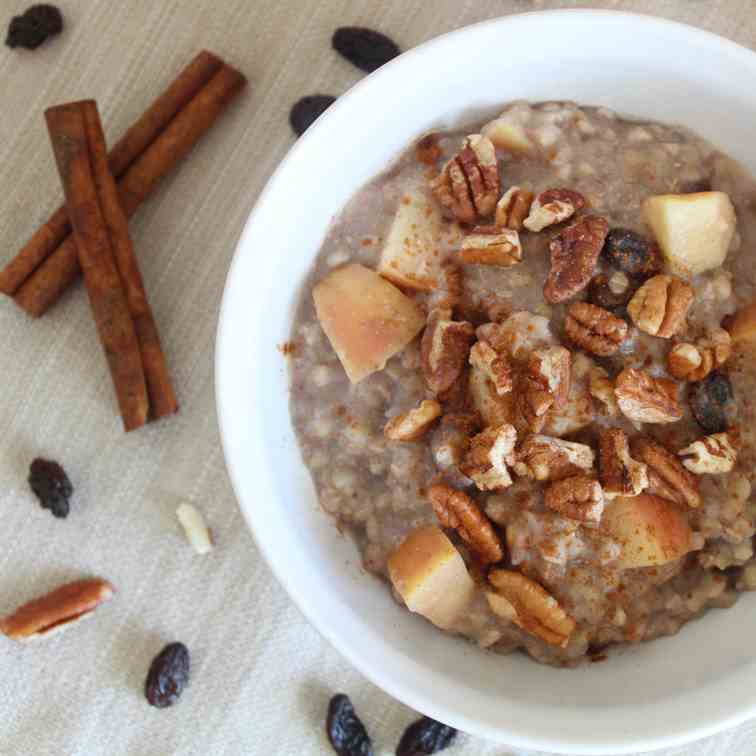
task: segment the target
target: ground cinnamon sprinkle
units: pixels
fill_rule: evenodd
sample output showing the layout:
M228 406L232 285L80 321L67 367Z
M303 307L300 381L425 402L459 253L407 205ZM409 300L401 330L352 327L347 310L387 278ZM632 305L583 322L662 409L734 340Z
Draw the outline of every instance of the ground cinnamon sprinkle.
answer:
M295 342L291 341L288 341L278 346L279 351L285 356L293 356L297 350L297 346Z

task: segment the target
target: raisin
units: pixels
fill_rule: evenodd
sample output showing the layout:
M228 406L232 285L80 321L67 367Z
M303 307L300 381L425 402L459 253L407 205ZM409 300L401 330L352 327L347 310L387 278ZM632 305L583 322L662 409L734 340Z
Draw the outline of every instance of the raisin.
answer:
M154 659L150 667L145 684L145 696L151 705L158 708L163 708L171 706L177 702L189 680L190 670L190 657L188 649L183 643L175 642L166 646Z
M689 393L689 401L692 412L699 425L709 434L724 432L734 423L736 408L733 390L729 378L724 374L718 371L713 371L702 381L692 384Z
M685 182L679 187L679 193L683 194L692 193L707 192L712 191L711 181L705 178L701 178L701 179Z
M618 276L616 272L612 274L599 274L590 281L588 288L588 299L590 303L611 311L620 311L625 307L636 290L637 286L631 279L620 272Z
M661 269L662 260L659 248L643 236L628 229L620 228L614 228L608 234L603 248L602 254L607 261L621 270L632 275L649 275Z
M6 45L11 48L22 47L29 49L36 49L50 37L59 34L63 28L63 18L61 13L55 6L44 4L31 6L21 15L13 17L10 23L6 39Z
M290 111L289 118L290 125L297 136L301 136L312 124L337 98L329 95L310 95L302 98L293 105Z
M382 33L364 27L340 27L334 33L332 39L332 45L335 50L356 66L367 73L371 73L387 62L398 56L401 52L396 43Z
M336 694L331 699L329 703L326 725L326 733L335 752L340 756L373 756L372 742L363 724L357 715L348 696L344 694Z
M457 735L457 730L429 717L423 717L410 725L405 731L396 750L396 756L421 756L438 753L451 745Z
M28 481L33 491L38 498L43 509L49 509L56 518L66 518L70 510L70 499L73 493L73 487L71 482L64 470L57 462L36 458L31 464L29 472Z

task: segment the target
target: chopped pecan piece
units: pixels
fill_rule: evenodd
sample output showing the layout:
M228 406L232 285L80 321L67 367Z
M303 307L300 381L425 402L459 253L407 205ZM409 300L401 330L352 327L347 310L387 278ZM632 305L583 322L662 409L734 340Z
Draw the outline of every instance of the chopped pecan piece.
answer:
M513 378L512 369L506 356L499 354L487 341L483 340L474 344L470 352L469 362L473 367L482 371L493 384L498 395L502 396L510 392L513 386Z
M518 232L513 230L491 226L477 226L472 229L471 233L463 239L459 253L459 260L466 264L477 264L504 267L510 267L522 261L522 249Z
M582 472L588 472L593 468L595 456L593 450L587 445L544 435L532 435L527 438L517 450L513 469L519 475L540 481L547 480L555 480Z
M489 580L495 591L513 607L515 615L513 620L519 627L552 645L564 647L568 644L570 636L575 627L575 622L560 605L542 586L519 573L502 569L492 571L489 575Z
M637 461L631 458L626 434L620 428L610 428L602 430L599 436L600 454L600 479L605 497L611 499L618 496L631 497L640 494L649 484L646 464Z
M666 423L675 422L681 419L683 412L678 400L678 384L669 379L653 377L645 371L633 368L627 368L618 375L615 384L615 394L619 408L628 418L634 421L650 423Z
M480 217L488 216L493 212L500 195L500 185L497 161L493 144L487 137L478 134L467 137L460 153L445 165L440 175L431 182L432 191L440 203L450 211L461 223L472 224Z
M533 351L524 372L519 379L515 399L515 427L523 431L540 432L546 423L548 411L553 407L564 408L569 393L571 374L571 354L563 347L545 347Z
M622 343L627 337L628 327L626 322L600 307L584 302L576 302L569 307L565 323L565 329L568 337L576 344L587 351L600 356L609 356L616 353Z
M603 413L610 417L616 417L619 413L619 409L614 390L614 384L606 370L599 366L595 365L591 367L589 374L589 389L591 396L598 400L602 406Z
M572 357L572 363L570 389L565 407L560 410L553 408L549 414L543 431L548 435L555 436L562 436L576 432L590 424L595 416L594 404L589 389L589 374L594 362L581 352L576 352Z
M471 439L468 451L460 466L460 471L474 482L479 489L484 491L505 489L513 483L506 465L514 463L513 454L516 441L516 430L511 424L501 426L488 428Z
M580 219L565 229L550 242L551 262L551 269L544 287L544 296L547 302L554 304L562 302L572 297L587 286L591 278L608 230L607 220L598 216L589 215Z
M647 437L639 437L632 440L631 449L634 458L646 464L649 483L646 493L665 498L682 505L686 505L695 508L701 505L698 479L683 466L678 458L659 443Z
M515 361L527 361L533 349L556 344L556 340L551 331L549 319L523 310L512 313L501 323L489 323L479 326L476 332L479 339L489 342L494 349L500 353L507 352Z
M638 289L629 303L627 309L634 323L641 331L660 338L670 338L681 330L685 324L687 313L693 301L693 288L675 276L657 275L648 280Z
M597 480L583 475L570 477L551 483L545 492L544 501L546 506L564 516L578 521L596 523L600 521L604 505L604 499L601 485Z
M533 199L533 193L518 186L513 186L503 195L497 204L495 214L495 225L501 228L507 228L520 232L523 228L523 222L528 215Z
M426 434L436 419L441 415L442 409L440 403L434 400L423 400L419 406L392 418L384 427L384 436L390 440L406 442L417 440Z
M571 217L578 209L582 209L586 204L584 196L573 190L555 188L546 190L537 195L531 206L528 216L524 221L524 226L528 231L538 232L549 226L559 223Z
M713 370L719 368L728 360L731 353L731 338L727 331L721 328L717 328L712 331L707 338L703 339L696 344L682 342L677 344L672 348L667 357L667 364L668 370L675 378L692 382L700 381L707 377Z
M687 469L696 474L721 474L730 472L733 468L737 458L737 445L733 443L730 433L725 432L708 435L702 438L685 448L681 449L678 453L683 458L682 463Z
M495 563L501 561L504 555L502 544L491 524L472 499L462 491L458 491L445 484L435 484L428 490L428 498L439 520L444 527L455 529L460 536L484 563Z
M424 377L430 390L437 394L448 390L460 376L467 360L470 347L474 339L474 328L469 322L456 322L451 320L451 309L440 307L431 311L421 343L421 358Z

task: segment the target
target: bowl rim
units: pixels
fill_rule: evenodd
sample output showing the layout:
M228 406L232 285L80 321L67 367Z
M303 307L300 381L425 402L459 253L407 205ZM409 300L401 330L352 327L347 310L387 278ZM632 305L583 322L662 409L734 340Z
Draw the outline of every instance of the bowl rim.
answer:
M228 428L234 421L233 407L225 403L223 392L227 344L230 331L228 316L231 284L237 274L242 250L262 209L278 191L282 173L306 150L313 135L328 127L329 115L334 111L349 107L354 94L378 77L389 76L394 69L438 46L447 45L456 38L483 27L502 26L516 23L525 17L555 18L580 15L586 18L611 18L618 22L628 21L676 30L754 63L756 52L722 36L688 24L648 14L602 9L557 9L510 14L473 23L436 36L407 51L349 88L292 146L268 179L257 197L241 232L225 280L217 327L214 365L216 410L225 465L239 508L257 546L275 577L311 625L355 668L367 679L392 697L408 706L478 737L516 747L549 751L562 754L625 754L683 745L738 725L756 716L756 706L747 703L731 713L701 724L672 726L666 735L651 736L619 736L612 742L566 743L547 736L535 736L492 727L460 714L422 694L414 694L398 685L380 666L369 663L343 644L335 626L321 618L311 603L310 596L300 589L284 570L272 544L264 539L256 528L253 507L245 505L236 461L228 441Z

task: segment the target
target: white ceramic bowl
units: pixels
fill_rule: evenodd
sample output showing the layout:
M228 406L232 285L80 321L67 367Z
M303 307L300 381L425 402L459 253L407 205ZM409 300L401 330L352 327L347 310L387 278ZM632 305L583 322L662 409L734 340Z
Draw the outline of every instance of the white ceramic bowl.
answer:
M475 735L517 746L567 753L622 753L671 745L701 737L756 715L756 598L747 594L731 610L710 612L672 638L658 640L578 670L555 670L518 655L496 657L446 635L396 605L385 586L361 570L356 550L319 508L289 423L287 370L277 346L287 340L300 287L333 217L360 186L386 167L410 141L425 130L491 114L505 101L564 99L613 108L624 113L688 125L755 170L756 55L728 41L687 26L643 16L597 11L560 11L512 16L456 31L411 50L352 88L299 140L268 183L246 225L228 277L217 340L217 400L227 465L242 511L274 573L310 621L370 680L409 706Z

